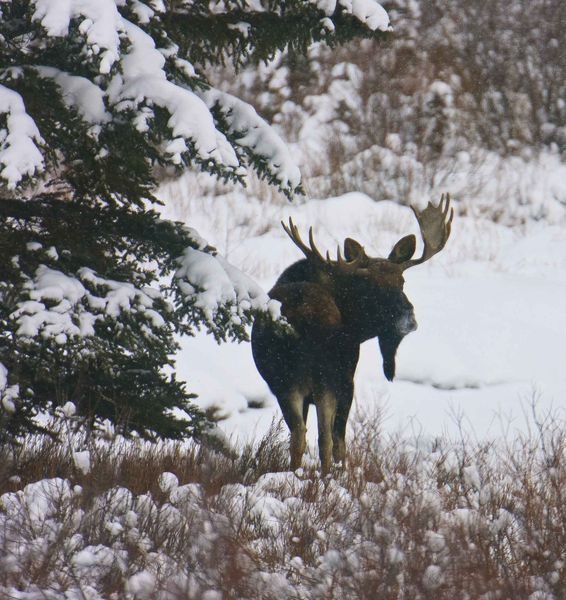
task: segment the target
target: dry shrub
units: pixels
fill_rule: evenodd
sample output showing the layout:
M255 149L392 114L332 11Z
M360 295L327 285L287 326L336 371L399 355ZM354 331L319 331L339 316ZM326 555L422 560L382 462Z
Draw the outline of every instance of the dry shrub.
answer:
M478 444L463 436L458 442L384 435L379 415L354 418L347 466L322 479L314 462L293 474L286 470L288 448L278 422L264 439L234 455L199 443L150 445L142 442L89 442L90 470L78 468L71 451L78 438L69 436L66 448L47 439L31 438L17 451L3 449L0 491L0 596L25 598L46 597L133 598L385 598L505 598L558 599L566 596L566 431L560 419L534 420L530 434L514 439Z

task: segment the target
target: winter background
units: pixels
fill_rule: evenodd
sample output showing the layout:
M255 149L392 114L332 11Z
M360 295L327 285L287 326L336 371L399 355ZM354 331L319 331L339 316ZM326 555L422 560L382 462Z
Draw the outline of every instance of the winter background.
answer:
M405 290L415 307L419 328L404 340L398 354L396 378L391 384L384 379L377 340L364 343L357 372L354 410L366 411L383 408L387 430L434 437L447 433L453 436L462 426L476 438L491 439L526 430L531 420L531 403L535 399L537 410L566 417L566 372L565 368L566 314L562 301L566 296L566 230L559 206L557 220L541 223L533 220L514 228L469 216L455 217L451 238L445 250L424 266L407 273ZM318 246L331 251L349 235L361 242L372 256L386 256L395 242L407 233L419 234L414 217L409 208L354 192L325 200L309 199L296 206L279 203L274 205L242 193L205 198L194 192L194 183L189 179L162 187L161 194L174 217L191 214L191 223L233 263L269 290L283 269L301 256L279 224L290 216L303 232L313 225ZM198 394L197 405L214 413L221 431L234 441L248 441L266 432L279 407L255 368L249 343L217 345L209 335L184 339L178 361L178 372ZM562 183L566 170L559 160L530 166L533 171L522 176L541 182L527 192L542 203L565 194ZM512 167L499 173L497 184L507 189L522 185ZM316 415L310 414L309 440L316 441ZM454 204L458 212L458 194L454 194Z
M419 231L407 203L422 206L450 191L457 214L448 246L430 262L407 273L406 292L414 305L419 326L399 347L397 379L389 384L383 376L377 341L364 343L356 378L355 407L364 412L381 406L388 430L432 436L457 432L461 426L478 439L493 439L529 429L533 399L539 410L565 420L566 262L566 166L563 161L566 120L563 79L564 53L560 51L562 13L550 2L528 8L497 2L490 11L477 10L467 4L400 2L387 7L395 25L394 41L381 56L365 41L344 50L328 51L316 45L306 57L278 57L256 71L244 71L235 80L216 75L218 87L235 91L270 118L290 149L284 164L296 163L302 170L307 196L290 204L252 180L246 190L226 191L203 177L188 176L160 187L167 217L189 222L232 263L269 290L284 268L302 256L279 226L291 216L304 235L312 225L318 245L331 253L348 236L356 238L373 256L385 256L401 236ZM184 339L176 369L198 394L197 404L217 415L219 428L232 440L248 440L264 432L279 409L255 369L249 343L217 345L208 336ZM316 440L316 424L309 422L309 440ZM486 34L495 26L498 35Z
M249 101L273 124L270 146L278 180L296 183L300 167L307 196L290 201L250 175L246 187L224 186L206 175L189 173L175 180L165 173L157 194L164 202L163 217L189 224L230 263L268 290L285 267L302 256L279 225L290 216L303 233L313 226L318 247L331 251L349 235L362 243L370 255L385 256L400 237L418 231L409 204L423 205L449 191L456 213L448 246L429 262L407 273L405 290L414 307L420 328L404 339L397 356L397 379L385 381L376 340L364 344L356 376L354 414L348 436L357 440L351 466L323 481L317 472L316 427L312 410L308 427L310 446L303 471L286 473L286 430L272 428L280 413L275 400L254 367L249 342L218 344L205 332L181 339L176 372L198 396L194 402L213 419L224 453L196 447L194 443L153 447L141 441L90 441L64 430L65 447L38 449L56 466L37 476L21 489L18 476L0 499L0 596L30 600L37 598L375 598L431 597L559 599L566 588L564 545L564 438L554 436L566 423L566 179L563 33L559 3L537 2L519 11L520 3L494 2L491 13L474 14L467 2L399 2L389 7L399 35L381 56L365 41L333 53L316 44L306 56L275 56L271 63L236 74L224 69L209 76L218 89L205 102L212 103L214 94L232 93ZM11 147L13 169L3 175L13 183L42 164L34 149L39 136L12 95L4 99L15 116ZM196 104L177 110L179 133L166 148L173 163L181 158L187 127L208 136L202 113L192 120ZM132 27L131 72L155 69L155 56ZM93 119L105 118L100 98L88 86L68 96ZM156 87L140 90L171 111L180 106L164 80ZM64 427L73 428L74 408L70 403L59 412ZM217 140L220 161L231 164L231 148ZM240 107L234 126L235 130L252 115ZM143 81L125 78L117 96ZM480 36L494 18L500 35ZM37 0L45 15L65 16ZM489 571L481 557L505 568ZM359 454L365 438L374 454ZM375 9L376 24L384 24L382 11ZM55 33L61 19L47 24ZM540 498L540 511L528 502Z

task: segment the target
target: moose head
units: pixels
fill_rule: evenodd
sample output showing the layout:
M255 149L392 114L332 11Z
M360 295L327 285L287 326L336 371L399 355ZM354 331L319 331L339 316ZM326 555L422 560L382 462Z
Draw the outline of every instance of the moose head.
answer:
M285 269L269 293L270 297L280 301L282 313L292 327L292 331L282 329L267 319L257 319L252 330L252 349L256 366L276 397L291 433L291 470L299 468L306 444L306 420L310 404L315 404L317 412L320 457L323 473L329 472L332 456L336 462L345 461L345 430L353 396L353 382L361 342L377 337L383 359L383 370L387 379L392 380L395 374L395 356L402 339L417 327L413 307L403 291L405 270L426 261L443 249L450 234L453 210L450 206L450 196L445 195L437 206L430 203L421 211L411 207L418 222L423 242L423 254L415 260L416 239L414 235L407 235L397 242L386 259L370 257L358 242L350 238L345 239L343 251L338 245L336 260L327 252L324 257L316 246L312 226L309 231L309 242L305 243L292 219L282 225L289 237L306 257Z

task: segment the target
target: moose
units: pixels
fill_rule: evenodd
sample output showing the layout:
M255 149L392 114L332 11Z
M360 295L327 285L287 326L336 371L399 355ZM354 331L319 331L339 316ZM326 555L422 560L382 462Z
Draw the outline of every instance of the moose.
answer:
M300 467L306 444L306 424L309 406L314 403L317 413L319 453L323 475L329 472L332 462L345 462L345 431L354 391L354 375L362 342L377 337L383 360L384 375L389 380L394 379L396 353L402 339L417 328L413 307L403 291L405 270L428 260L443 249L449 237L454 213L448 193L436 206L430 202L423 211L411 207L417 219L423 243L422 257L415 259L416 239L412 234L404 237L395 244L387 259L369 257L361 244L348 237L344 242L343 256L339 245L336 260L332 260L328 251L324 257L315 245L312 226L309 230L309 244L304 242L290 217L288 225L282 222L283 229L305 257L286 268L268 294L281 303L281 313L291 327L285 327L265 316L255 320L251 335L253 357L258 370L277 399L290 433L290 467L293 472Z

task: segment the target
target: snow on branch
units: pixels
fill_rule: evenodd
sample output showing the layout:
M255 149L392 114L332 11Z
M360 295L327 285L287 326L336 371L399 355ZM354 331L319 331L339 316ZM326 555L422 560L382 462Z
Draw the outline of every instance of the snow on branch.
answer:
M14 189L19 182L26 176L30 176L43 170L44 165L43 158L38 146L43 143L40 133L34 121L26 112L23 100L18 93L0 84L0 178L6 181L9 189Z
M35 279L28 281L27 287L29 299L19 303L18 308L11 316L18 322L17 335L25 337L34 337L41 334L45 338L52 337L58 343L64 344L69 337L94 335L94 324L96 317L84 309L80 303L87 293L81 282L60 272L41 265L37 270Z
M343 11L355 17L373 31L378 30L383 31L387 31L391 30L390 20L387 13L380 3L375 0L307 0L304 4L311 4L324 13L327 17L331 17L336 13L337 5L341 7ZM235 2L231 0L217 0L214 2L210 3L210 11L216 14L226 14L236 9L248 13L263 13L269 10L278 10L272 6L267 9L266 4L260 0L247 0L244 2Z
M252 106L233 96L215 89L209 89L201 95L210 109L218 108L226 122L230 133L235 135L237 144L249 152L252 156L256 155L265 161L265 169L268 175L277 181L282 189L289 189L293 191L300 185L301 179L300 171L293 158L289 149L273 128L260 117Z
M75 108L87 122L94 124L104 123L110 121L111 117L106 110L104 102L104 92L100 87L84 77L69 74L52 67L44 67L38 66L36 70L40 76L53 79L57 85L61 88L62 94L62 98L66 105Z
M17 335L30 338L40 336L53 339L57 344L64 344L70 339L78 337L89 337L95 335L95 323L108 317L117 318L123 313L134 312L142 315L151 327L164 327L165 319L154 307L154 301L159 294L156 290L138 289L132 283L110 280L101 277L85 266L78 271L78 278L40 264L35 273L35 277L26 282L27 299L19 303L17 310L10 315L17 323Z
M108 74L115 63L121 67L112 77L106 89L81 77L71 76L46 67L37 68L41 75L52 77L62 88L63 98L67 105L73 105L88 123L109 121L104 105L104 97L119 111L134 109L138 113L134 118L138 131L149 132L148 118L153 117L152 107L157 106L166 109L170 116L167 124L173 137L164 143L164 150L172 155L172 162L180 164L180 154L188 149L185 141L191 143L200 161L211 161L229 167L239 167L239 162L233 149L222 133L216 129L211 115L202 100L189 89L181 87L168 80L165 65L164 50L156 48L154 39L140 27L121 16L114 0L91 2L72 0L35 0L36 10L32 18L40 21L49 36L67 36L71 19L81 19L78 30L95 56L104 48L99 68L101 73ZM145 23L153 14L152 10L141 11L144 6L138 2L134 6L135 12Z
M21 70L21 57L26 56L26 66L34 69L41 77L52 79L60 88L62 101L79 114L95 134L105 128L124 123L141 134L147 144L147 152L159 151L162 161L177 165L194 163L225 178L242 178L244 162L290 196L299 188L301 180L299 169L282 140L250 105L228 94L212 89L202 91L206 81L184 54L168 29L168 17L178 10L182 13L214 14L221 12L233 17L242 12L282 12L282 6L257 0L239 1L223 0L208 4L187 2L175 7L168 7L160 0L31 0L26 6L27 17L35 26L16 38L13 65ZM40 147L41 136L35 123L25 111L20 89L12 90L4 86L0 91L0 177L13 189L27 176L49 169ZM305 0L293 2L293 11L320 9L328 21L338 14L350 14L372 30L388 30L388 15L376 0ZM44 127L50 127L33 112L34 119ZM53 64L52 56L62 56L61 63Z
M228 318L233 325L239 326L246 323L251 312L258 311L267 312L275 318L279 315L279 304L271 300L258 284L222 257L189 246L177 260L178 268L174 277L178 287L189 305L193 307L212 332L216 331L217 321Z
M123 29L122 18L118 11L116 0L31 0L36 9L31 19L39 22L49 37L66 37L69 33L69 27L72 19L81 19L79 31L85 39L90 52L99 57L99 69L101 74L109 73L113 65L118 59L120 55L120 33Z
M32 19L40 23L49 37L64 37L69 35L69 27L73 19L79 20L78 33L84 38L89 54L99 62L98 69L101 74L110 74L113 66L119 64L121 71L114 74L106 90L93 83L89 89L85 78L71 79L71 75L57 74L54 69L39 67L40 74L52 77L61 86L66 104L73 105L88 123L108 121L104 105L104 97L120 111L132 108L138 112L133 121L140 132L149 132L148 119L153 116L152 107L157 106L166 109L170 115L168 124L173 137L162 145L174 164L180 164L182 152L188 150L186 141L192 145L199 160L235 168L240 164L233 149L222 133L215 128L212 117L203 102L191 91L168 80L165 68L165 60L162 49L157 49L153 38L139 27L119 14L116 0L34 0L35 10ZM154 9L139 2L134 2L132 7L141 24L147 23L155 13Z
M180 153L187 149L184 139L193 144L198 157L204 161L212 160L217 163L232 167L240 166L236 154L224 135L216 129L212 116L204 102L192 91L168 81L164 68L165 60L163 53L156 49L153 38L136 25L124 19L124 26L131 44L128 52L123 55L121 61L122 75L116 75L110 84L108 92L110 101L117 104L119 108L138 108L142 105L142 112L148 106L155 105L166 109L170 115L168 125L174 137L165 144L165 149L174 155L173 163L180 162ZM142 131L147 127L142 113L139 123Z
M162 0L151 0L146 4L145 4L139 0L130 0L130 6L140 24L145 24L149 23L156 13L164 13L166 9ZM151 4L151 6L147 5Z
M338 0L340 5L347 12L351 14L373 31L377 30L384 31L389 31L392 29L388 15L384 8L379 3L374 0ZM316 4L321 3L328 4L326 0L315 2Z
M16 412L16 406L15 402L19 397L19 385L14 385L10 386L8 383L8 371L4 365L0 362L0 410L2 410L9 414L12 414Z

